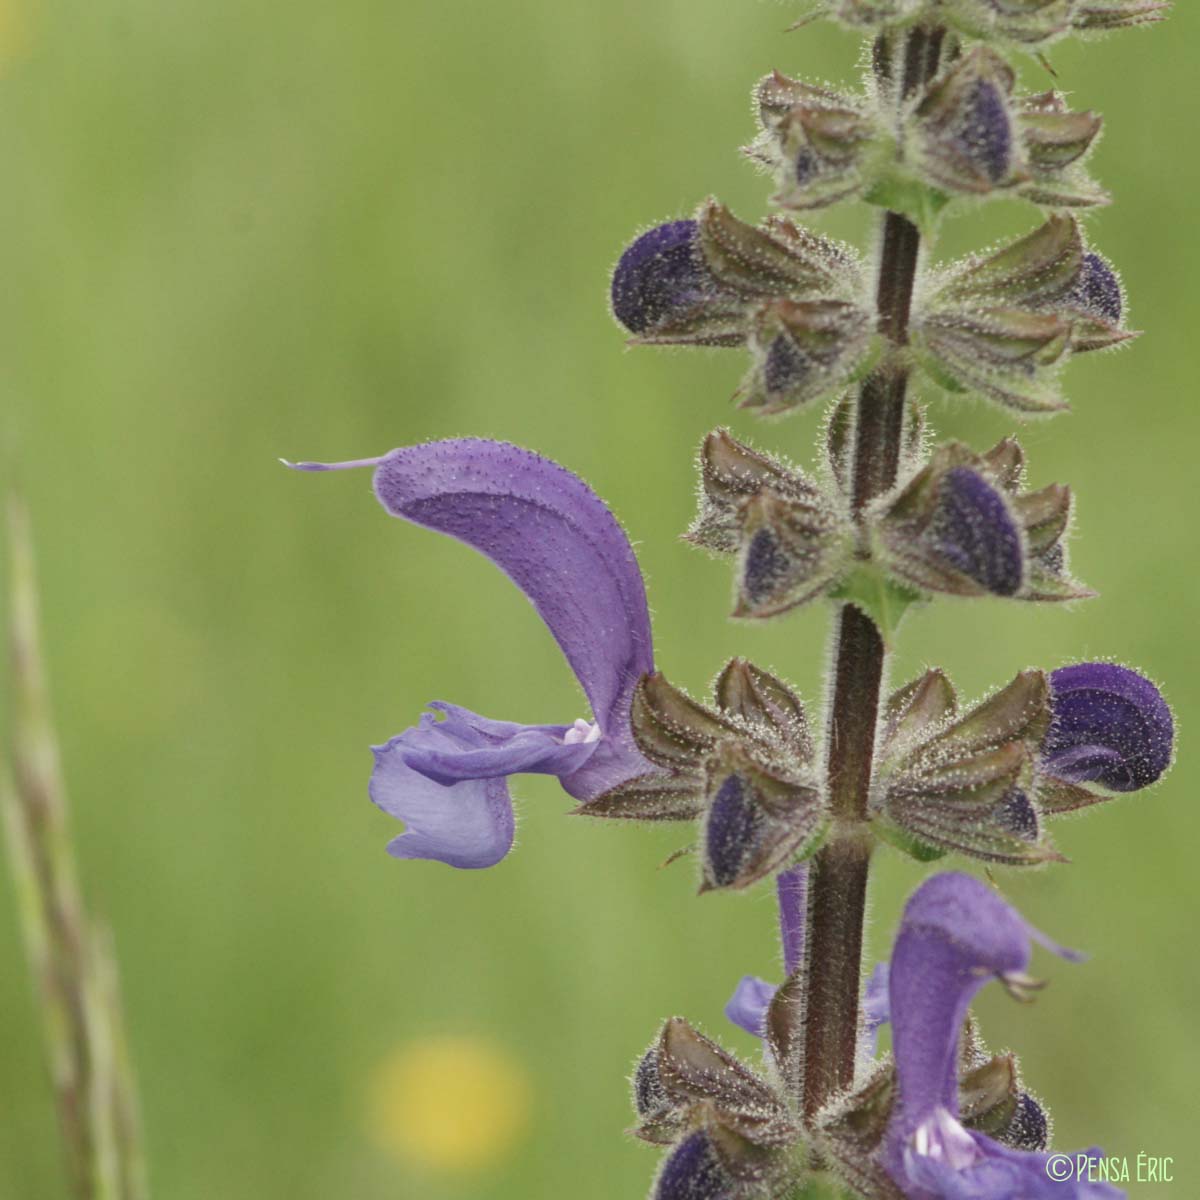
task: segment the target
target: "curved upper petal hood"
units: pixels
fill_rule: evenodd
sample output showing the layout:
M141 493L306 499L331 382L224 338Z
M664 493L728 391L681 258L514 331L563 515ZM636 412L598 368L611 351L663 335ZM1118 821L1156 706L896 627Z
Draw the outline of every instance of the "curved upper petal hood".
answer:
M964 874L946 873L932 877L917 890L907 904L891 957L888 991L900 1092L913 1124L938 1105L957 1112L957 1039L970 1003L977 991L997 975L1024 972L1031 956L1031 928L1013 908L978 880Z
M642 577L628 539L608 508L588 486L566 469L534 453L509 444L479 439L456 439L396 449L379 460L374 479L374 492L389 513L464 541L498 565L528 597L555 638L584 689L602 731L608 735L615 717L628 712L629 699L640 676L653 669L650 622Z
M597 725L527 726L486 719L454 706L439 704L445 720L427 719L377 750L371 793L377 804L408 823L411 831L393 843L393 854L432 858L455 865L487 865L503 856L512 840L512 816L504 778L519 771L556 774L569 794L586 800L651 769L634 744L629 719L631 696L640 678L653 670L650 622L642 577L628 539L608 508L582 480L554 462L510 444L480 439L453 439L397 449L379 458L332 464L288 464L311 471L374 467L374 492L388 513L467 543L501 568L525 594L552 633L587 696ZM463 816L462 847L455 840L455 813Z

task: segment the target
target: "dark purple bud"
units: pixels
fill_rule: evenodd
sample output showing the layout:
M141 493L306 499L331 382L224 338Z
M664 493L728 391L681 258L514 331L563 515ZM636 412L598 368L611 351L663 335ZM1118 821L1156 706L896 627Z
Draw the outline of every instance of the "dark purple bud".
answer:
M1120 324L1123 314L1123 295L1117 275L1109 263L1101 256L1093 252L1089 252L1084 255L1078 281L1067 297L1068 303L1092 315L1102 318L1114 325Z
M780 334L770 344L763 367L763 379L767 392L773 394L786 394L797 388L807 380L813 369L813 360L786 334Z
M1039 1152L1046 1148L1049 1138L1049 1123L1044 1108L1028 1093L1022 1093L1018 1099L1016 1109L1006 1129L996 1139L1017 1150Z
M678 1144L667 1159L659 1175L654 1193L655 1200L725 1200L734 1194L735 1185L723 1168L707 1134L701 1130L691 1134Z
M1010 597L1020 590L1022 579L1022 550L1019 530L1000 493L979 474L967 467L957 467L948 471L940 485L937 506L932 519L930 533L937 551L957 569L994 594Z
M712 802L705 831L705 851L706 873L714 886L723 887L733 884L739 877L747 860L757 851L762 833L762 816L750 790L740 775L731 773L722 783Z
M1154 783L1170 765L1175 727L1170 709L1155 685L1135 671L1113 664L1096 662L1076 664L1051 673L1053 719L1042 745L1043 767L1049 774L1072 783L1099 783L1117 792L1132 792Z
M774 531L768 526L763 525L756 531L747 547L742 572L742 589L753 604L757 604L773 596L792 570L791 558L784 551Z
M1013 136L1007 106L998 88L989 79L978 79L973 85L964 105L964 122L959 135L970 160L983 170L994 184L1009 174Z
M1012 788L1004 796L995 815L997 824L1007 831L1030 841L1037 841L1039 834L1039 823L1037 811L1025 792L1019 788Z
M611 297L614 316L634 334L646 332L673 315L698 303L713 294L717 285L704 263L696 242L697 224L694 220L681 220L660 225L637 238L622 254L612 278Z
M647 1117L659 1112L668 1107L671 1102L659 1074L659 1049L655 1044L644 1056L638 1065L633 1079L633 1088L635 1108L639 1116Z

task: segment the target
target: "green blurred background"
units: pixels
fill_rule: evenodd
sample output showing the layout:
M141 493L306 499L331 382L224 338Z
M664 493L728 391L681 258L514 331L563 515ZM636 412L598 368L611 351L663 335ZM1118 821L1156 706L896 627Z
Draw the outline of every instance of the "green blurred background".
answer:
M676 540L693 511L692 451L714 424L807 460L820 415L762 428L727 404L744 364L740 354L627 352L606 311L606 273L632 232L717 193L749 220L764 211L767 186L734 152L750 136L749 87L770 67L841 81L854 75L857 41L822 26L783 36L792 8L748 0L620 0L612 4L270 0L3 0L0 99L3 423L14 429L40 553L48 651L87 891L116 927L157 1195L177 1200L569 1197L592 1200L643 1194L656 1156L626 1139L625 1073L663 1015L682 1012L747 1054L752 1040L724 1026L720 1009L740 973L778 974L770 891L695 899L689 866L657 867L688 833L570 821L554 781L521 779L519 852L488 873L392 862L382 849L397 827L367 803L368 747L411 723L427 699L445 697L496 717L554 722L583 714L573 679L528 605L496 570L458 545L388 519L372 502L367 475L291 476L275 457L343 459L450 434L496 435L537 448L587 477L631 531L650 585L659 663L695 691L734 652L774 667L818 699L830 617L820 606L764 628L727 622L729 572ZM1189 1L1165 28L1052 51L1061 86L1111 121L1093 164L1119 202L1089 221L1096 241L1123 269L1144 338L1129 352L1074 363L1066 378L1075 413L1023 430L1035 482L1070 481L1079 492L1074 566L1103 597L1075 610L941 602L905 622L893 680L939 662L973 695L1025 667L1112 654L1162 679L1181 719L1181 763L1163 787L1057 829L1072 865L1002 880L1027 915L1058 938L1094 952L1085 966L1039 961L1054 984L1031 1009L988 994L980 1009L991 1043L1021 1049L1028 1078L1056 1113L1058 1144L1176 1157L1175 1194L1195 1195L1195 847L1200 828L1188 735L1200 700L1195 640L1197 196L1195 55L1200 13ZM533 1082L533 1118L527 1137L485 1172L449 1179L388 1153L370 1138L366 1099L376 1065L405 1041L448 1033L487 1037L522 1061ZM0 1196L65 1196L36 1019L8 887L0 893ZM923 871L882 854L874 887L871 957L885 956L902 900ZM1015 423L983 405L933 401L935 428L986 446ZM1034 210L1002 203L951 222L948 250L1031 227ZM853 207L819 222L842 237L869 238L870 214Z

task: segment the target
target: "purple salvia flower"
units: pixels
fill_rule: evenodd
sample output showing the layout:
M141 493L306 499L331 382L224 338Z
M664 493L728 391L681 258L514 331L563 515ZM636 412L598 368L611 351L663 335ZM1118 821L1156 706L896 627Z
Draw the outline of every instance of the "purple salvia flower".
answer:
M1117 325L1121 323L1124 311L1124 298L1120 282L1112 266L1100 254L1089 252L1084 255L1078 280L1065 299L1067 306L1077 308L1088 314Z
M670 222L656 227L638 237L623 253L614 272L611 287L612 310L617 320L633 333L640 335L711 296L718 286L703 261L697 243L697 221L689 219Z
M1023 575L1023 558L1020 529L998 489L980 474L967 466L949 469L941 483L929 534L936 552L954 567L993 594L1010 597L1020 591Z
M1098 783L1116 792L1133 792L1156 782L1171 763L1175 728L1170 708L1155 685L1135 671L1111 663L1093 662L1064 667L1051 673L1052 722L1041 749L1043 769L1052 776L1073 783Z
M891 960L889 990L899 1097L880 1151L886 1167L908 1200L1102 1200L1116 1200L1122 1193L1106 1185L1075 1179L1060 1183L1047 1175L1045 1154L1011 1149L980 1133L966 1129L958 1118L958 1039L973 996L992 978L1020 980L1028 967L1034 939L1067 956L1024 921L1014 909L981 882L963 874L937 875L921 886L906 906ZM1081 1160L1100 1155L1092 1149Z
M462 868L483 868L499 862L512 847L514 822L506 777L516 773L555 774L571 796L586 800L649 768L634 745L628 721L631 697L639 678L653 669L650 625L643 581L629 541L608 508L580 479L557 464L516 446L482 439L457 439L397 449L379 458L336 464L294 463L303 471L373 467L375 494L388 513L463 541L496 563L528 597L558 643L590 703L595 723L528 725L492 720L438 701L419 723L376 749L369 795L380 808L405 822L407 829L387 847L394 857L431 859Z

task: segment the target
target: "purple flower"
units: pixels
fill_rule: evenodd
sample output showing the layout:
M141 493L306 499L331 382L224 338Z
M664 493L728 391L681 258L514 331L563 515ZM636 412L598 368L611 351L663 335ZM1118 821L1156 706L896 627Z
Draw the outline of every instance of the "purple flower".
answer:
M1060 1183L1047 1175L1047 1154L1012 1149L966 1127L959 1121L958 1092L959 1036L972 998L991 979L1007 980L1019 986L1029 963L1034 939L1062 954L987 886L968 876L954 873L935 876L920 887L906 906L891 960L889 989L898 1097L881 1149L884 1164L908 1200L1101 1200L1112 1200L1122 1194L1107 1185L1074 1178ZM1092 1149L1077 1161L1100 1155Z
M671 222L655 227L639 237L623 252L613 275L611 293L613 313L621 324L635 334L643 333L711 296L716 289L716 283L703 261L696 243L697 221L688 219Z
M993 594L1011 596L1020 591L1023 575L1023 558L1020 531L1014 518L998 489L976 471L962 466L948 470L939 487L937 503L931 521L929 535L936 552L956 569Z
M1077 784L1098 783L1116 792L1132 792L1156 782L1171 763L1175 727L1170 709L1155 685L1135 671L1111 663L1091 662L1064 667L1051 673L1052 723L1041 748L1043 769L1053 777Z
M498 565L527 596L553 635L581 685L594 719L558 725L527 725L488 719L455 705L436 702L418 724L374 750L375 766L368 792L379 808L404 821L407 829L388 845L393 857L436 860L459 868L483 868L499 862L512 847L514 824L506 777L518 773L555 774L569 795L585 800L650 769L634 745L629 723L630 701L638 680L653 669L651 632L643 581L629 541L608 508L579 478L555 463L514 445L479 439L458 439L401 448L379 458L335 464L287 464L309 471L373 467L375 494L388 513L464 541Z

